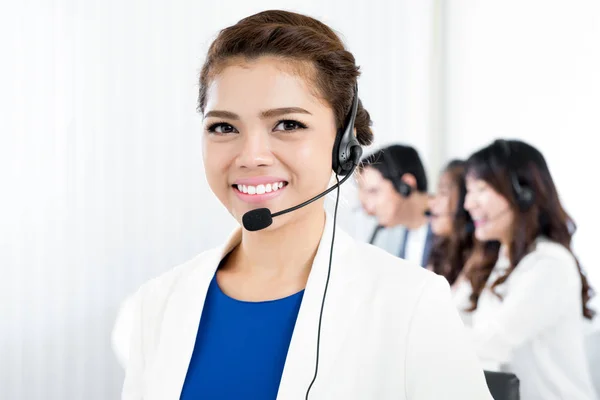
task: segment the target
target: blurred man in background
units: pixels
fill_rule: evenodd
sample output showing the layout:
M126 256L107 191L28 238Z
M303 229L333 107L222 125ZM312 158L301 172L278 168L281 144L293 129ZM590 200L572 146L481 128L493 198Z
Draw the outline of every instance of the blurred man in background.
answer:
M423 266L427 265L433 237L426 214L428 206L427 179L424 166L418 153L413 147L401 145L392 145L370 154L363 159L359 174L359 194L362 206L368 215L373 215L377 221L377 226L371 235L370 242L400 257L417 263Z

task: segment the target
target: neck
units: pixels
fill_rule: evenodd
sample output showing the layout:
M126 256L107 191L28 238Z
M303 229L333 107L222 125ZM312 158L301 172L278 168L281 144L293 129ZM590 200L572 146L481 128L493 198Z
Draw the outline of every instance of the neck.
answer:
M307 279L322 235L325 223L325 215L322 202L317 202L304 208L302 215L294 215L293 220L276 229L253 232L242 230L242 241L235 251L235 266L242 272L262 275L266 277L281 277L288 278L301 277Z
M406 208L402 209L402 221L399 221L399 225L404 225L407 229L412 230L420 228L428 222L428 218L424 215L428 207L428 198L426 194L417 192L412 194L407 200Z
M500 247L500 255L504 257L509 257L510 251L511 240L509 240L505 239L500 241L501 246Z

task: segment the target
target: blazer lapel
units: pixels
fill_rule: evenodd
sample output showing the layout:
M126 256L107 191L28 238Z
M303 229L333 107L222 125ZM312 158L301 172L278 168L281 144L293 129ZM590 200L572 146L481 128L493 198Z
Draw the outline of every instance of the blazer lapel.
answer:
M281 380L277 400L303 399L314 375L316 360L317 340L320 312L328 271L333 223L332 218L327 214L325 227L310 273L290 344L283 373ZM357 301L353 304L345 304L342 311L337 307L339 295L343 292L339 290L350 276L346 270L341 271L342 264L345 268L346 264L342 262L351 239L342 231L337 231L336 235L331 276L326 299L321 331L319 375L323 374L324 362L338 351L343 340L342 333L346 330L337 321L349 321L350 318L336 319L337 312L347 311L352 312L359 303L358 297L354 297Z
M237 229L222 249L211 252L201 261L195 260L189 261L199 264L191 268L189 272L174 284L180 287L170 289L171 295L164 311L160 343L153 365L152 378L147 394L149 400L175 399L180 397L181 392L195 344L197 332L208 288L221 259L241 241L241 229ZM317 339L320 309L328 271L333 222L332 218L326 214L326 223L313 265L310 273L288 352L278 394L278 400L303 399L314 374L316 359ZM348 330L346 326L352 319L352 315L361 303L361 296L355 292L352 296L346 296L348 284L353 280L352 265L346 256L352 241L343 231L336 230L336 235L331 276L323 316L320 348L319 377L325 375L336 355L343 347L344 337ZM314 390L318 391L319 379L317 380Z
M201 261L194 260L198 265L191 267L189 272L181 277L170 290L172 294L167 303L163 316L162 330L160 334L160 343L154 364L153 376L157 378L153 382L160 382L160 386L151 386L148 392L149 399L179 399L195 344L199 324L207 292L211 281L222 258L241 241L241 230L237 229L231 236L224 247L211 252Z

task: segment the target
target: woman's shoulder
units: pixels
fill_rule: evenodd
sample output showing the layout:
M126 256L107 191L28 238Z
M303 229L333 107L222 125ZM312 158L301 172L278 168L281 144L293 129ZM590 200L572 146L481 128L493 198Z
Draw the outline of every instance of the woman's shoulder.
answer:
M571 281L578 281L579 275L576 260L570 250L561 244L544 237L539 237L535 242L530 252L524 256L513 273L517 276L521 274L538 275L563 279L565 284Z
M521 261L522 264L527 264L531 265L538 264L575 264L576 262L574 257L570 250L561 244L545 237L538 237L534 243L531 250Z
M354 272L360 280L366 284L371 284L383 288L387 287L399 293L421 292L427 284L440 277L433 272L424 267L393 255L378 247L367 243L359 242L355 242L351 247L351 251L347 258L352 262Z
M165 302L171 294L177 290L177 288L189 282L189 278L200 270L206 269L211 262L219 257L221 251L220 247L215 249L207 250L199 254L185 262L169 269L163 273L149 280L142 284L135 295L139 301L157 303Z
M378 312L396 318L387 318L388 327L396 334L406 334L426 331L441 318L446 319L450 313L458 318L456 310L452 304L450 286L445 278L415 263L397 257L373 245L361 242L354 241L339 265L345 266L338 270L336 275L332 277L332 281L345 288L348 296L354 296L361 292L365 302L376 303ZM349 281L353 283L349 285L344 283Z

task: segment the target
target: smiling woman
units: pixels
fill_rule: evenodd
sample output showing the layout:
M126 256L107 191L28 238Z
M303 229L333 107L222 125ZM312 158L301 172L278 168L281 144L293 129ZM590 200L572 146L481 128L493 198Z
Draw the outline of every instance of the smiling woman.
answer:
M539 150L524 141L499 139L471 155L467 161L465 209L469 211L475 223L475 237L486 245L496 243L494 253L482 245L476 246L467 263L467 281L461 283L457 300L461 308L466 308L469 333L478 355L486 367L516 374L520 381L521 398L529 400L596 399L585 354L583 317L591 319L595 314L588 304L594 293L577 259L571 249L571 242L575 229L575 223L564 209L545 158Z
M212 191L226 208L242 225L221 248L209 251L144 285L136 295L138 322L132 335L131 354L122 396L126 400L215 398L224 399L397 399L420 400L436 398L491 399L474 352L466 346L459 317L451 304L449 287L443 278L366 244L358 243L336 227L335 217L325 213L322 198L333 173L348 178L358 163L363 146L371 142L370 116L359 101L357 89L358 70L354 58L331 29L313 18L284 11L267 11L249 17L222 31L210 48L200 77L199 110L203 116L203 152L206 176ZM260 210L272 210L278 215L271 225L248 228L245 216Z

